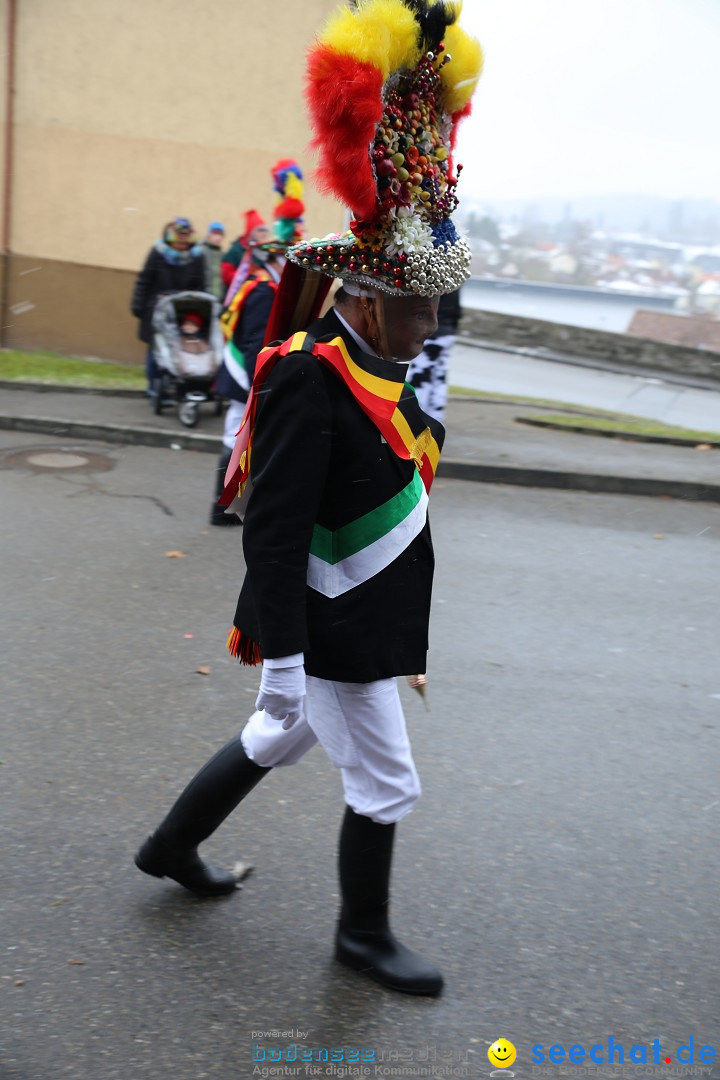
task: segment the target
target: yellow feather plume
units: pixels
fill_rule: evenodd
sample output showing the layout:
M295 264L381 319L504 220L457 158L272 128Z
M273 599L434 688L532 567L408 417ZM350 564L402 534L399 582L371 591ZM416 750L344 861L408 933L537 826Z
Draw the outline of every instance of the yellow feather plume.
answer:
M401 0L361 0L355 12L343 7L328 21L320 38L320 43L329 46L341 54L354 56L360 62L369 63L380 69L385 79L394 71L400 68L412 68L417 63L420 53L417 40L417 24L411 11Z
M448 112L454 113L462 109L473 95L482 71L484 57L480 43L455 24L448 27L444 37L445 48L452 58L451 62L445 64L441 70L441 78L445 88L444 105Z
M304 186L302 180L293 173L289 173L286 181L284 195L285 197L301 199L303 195Z

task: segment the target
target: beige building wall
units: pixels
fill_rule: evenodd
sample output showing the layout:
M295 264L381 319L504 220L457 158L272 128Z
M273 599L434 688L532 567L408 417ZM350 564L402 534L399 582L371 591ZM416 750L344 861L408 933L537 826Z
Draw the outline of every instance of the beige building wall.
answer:
M10 44L8 38L9 25L8 8L8 0L0 0L0 191L4 196L5 172L6 110L7 102L7 76Z
M3 229L3 221L6 204L7 187L6 170L6 118L9 52L10 48L9 35L8 0L0 0L0 229ZM0 345L3 337L1 326L6 321L3 317L5 307L7 258L4 248L4 240L0 235Z
M274 202L269 169L279 157L296 157L306 175L306 226L309 236L342 227L342 207L316 194L310 181L312 163L302 89L305 49L337 0L212 0L123 0L14 0L17 14L11 250L15 257L11 265L5 343L23 347L72 348L79 353L134 360L143 354L135 339L136 323L126 312L134 277L165 222L179 214L189 217L201 235L211 220L224 221L230 240L241 231L243 210L253 206L270 219ZM12 0L0 0L3 18Z

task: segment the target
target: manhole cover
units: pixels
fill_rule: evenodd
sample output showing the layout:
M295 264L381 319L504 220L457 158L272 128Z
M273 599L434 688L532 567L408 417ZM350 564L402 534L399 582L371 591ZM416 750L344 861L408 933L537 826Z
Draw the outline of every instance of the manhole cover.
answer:
M6 468L29 469L35 472L98 472L111 470L115 463L105 455L93 452L86 452L84 448L72 447L47 449L38 447L4 454L0 459L0 464Z
M27 456L26 462L34 467L53 469L73 468L85 466L89 463L89 458L83 456L70 453L61 453L38 453Z

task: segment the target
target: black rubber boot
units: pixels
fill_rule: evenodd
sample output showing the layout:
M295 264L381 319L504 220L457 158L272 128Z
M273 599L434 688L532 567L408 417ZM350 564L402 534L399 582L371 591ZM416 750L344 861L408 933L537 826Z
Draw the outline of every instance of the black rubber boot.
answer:
M435 967L399 942L389 928L389 888L395 825L374 823L370 818L356 814L347 807L340 835L339 870L342 905L336 940L336 959L390 989L416 995L438 995L443 988L443 978Z
M198 896L218 896L234 891L238 882L237 874L207 866L199 857L196 847L211 835L245 797L270 770L250 761L238 735L214 755L189 783L157 830L142 845L133 861L140 870L155 877L169 877Z
M235 526L243 524L236 513L226 514L224 507L218 506L217 500L223 492L225 474L231 458L232 451L224 448L217 462L216 469L215 497L211 507L209 523L214 526Z

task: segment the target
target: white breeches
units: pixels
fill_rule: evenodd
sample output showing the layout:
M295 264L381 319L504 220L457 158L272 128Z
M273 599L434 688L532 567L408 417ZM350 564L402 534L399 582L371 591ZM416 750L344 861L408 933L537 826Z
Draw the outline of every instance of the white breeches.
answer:
M243 417L246 403L238 401L231 400L226 411L224 421L223 445L228 449L232 450L234 447L237 433Z
M334 682L308 676L304 716L288 730L283 730L281 723L264 712L254 712L240 736L246 753L257 764L268 768L294 764L319 741L333 765L341 771L346 803L357 813L383 824L396 822L411 811L420 794L421 786L413 760L402 707L395 678L365 683Z

